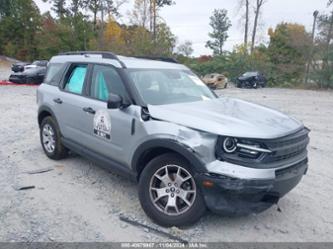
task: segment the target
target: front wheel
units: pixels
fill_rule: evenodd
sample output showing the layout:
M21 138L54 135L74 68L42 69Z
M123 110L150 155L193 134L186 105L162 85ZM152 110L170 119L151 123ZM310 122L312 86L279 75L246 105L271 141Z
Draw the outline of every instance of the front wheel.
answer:
M202 195L195 181L193 172L186 160L174 153L169 153L157 157L148 163L141 175L139 185L139 197L142 207L147 215L158 224L165 227L176 226L188 226L198 221L205 212L206 208Z

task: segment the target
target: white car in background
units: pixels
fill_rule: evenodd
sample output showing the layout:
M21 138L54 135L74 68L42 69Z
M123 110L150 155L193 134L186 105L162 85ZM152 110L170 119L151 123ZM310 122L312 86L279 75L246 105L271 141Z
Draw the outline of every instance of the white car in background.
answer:
M47 67L48 61L46 60L41 60L37 61L34 61L32 64L24 66L24 71L28 69L39 67Z

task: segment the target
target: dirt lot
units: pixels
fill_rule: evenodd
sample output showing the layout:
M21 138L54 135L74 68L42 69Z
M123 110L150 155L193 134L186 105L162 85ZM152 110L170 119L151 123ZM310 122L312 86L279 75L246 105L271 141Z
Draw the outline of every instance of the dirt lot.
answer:
M81 158L73 156L67 159L57 162L47 159L40 146L36 120L35 87L24 87L2 86L0 90L0 125L0 241L167 241L165 237L152 233L148 230L129 225L119 220L119 214L128 215L150 225L155 226L144 214L138 201L136 184L96 167L93 163ZM310 167L307 175L300 184L279 203L282 212L278 212L275 206L261 214L237 218L221 217L209 214L196 225L185 230L179 230L174 228L165 230L191 241L275 241L333 241L333 169L332 165L333 145L333 93L310 91L277 89L249 90L229 89L218 92L219 94L237 97L277 108L301 120L312 130L309 151ZM55 169L47 173L31 175L23 172L46 167L51 167ZM36 185L35 189L20 191L13 189L21 185Z

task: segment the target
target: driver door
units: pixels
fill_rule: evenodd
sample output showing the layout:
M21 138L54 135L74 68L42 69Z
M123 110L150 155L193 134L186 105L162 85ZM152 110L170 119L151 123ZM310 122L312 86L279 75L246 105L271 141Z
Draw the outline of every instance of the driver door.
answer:
M84 109L86 110L86 120L88 129L86 132L89 136L89 142L85 145L92 150L115 161L122 163L126 162L126 155L125 151L132 138L131 129L133 116L130 113L131 106L124 109L107 109L107 101L110 93L116 94L120 96L124 99L129 99L128 94L121 78L117 71L117 69L112 66L95 64L97 65L92 65L90 77L87 87L88 95Z

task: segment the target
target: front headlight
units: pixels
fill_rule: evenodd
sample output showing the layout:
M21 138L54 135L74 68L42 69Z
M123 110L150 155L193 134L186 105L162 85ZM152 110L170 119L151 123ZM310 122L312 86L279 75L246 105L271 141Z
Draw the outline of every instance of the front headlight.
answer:
M260 157L260 156L264 154L271 153L271 151L265 148L265 145L253 140L230 137L220 137L218 140L216 149L216 153L218 157L218 158L227 160L228 159L235 160L243 158L256 159Z
M236 151L237 147L237 139L229 137L226 137L223 142L222 144L223 150L227 153L232 153Z

